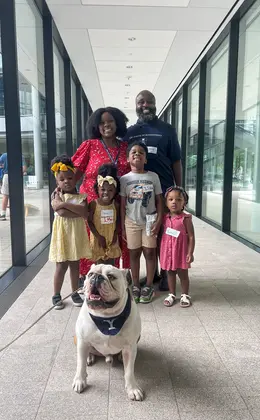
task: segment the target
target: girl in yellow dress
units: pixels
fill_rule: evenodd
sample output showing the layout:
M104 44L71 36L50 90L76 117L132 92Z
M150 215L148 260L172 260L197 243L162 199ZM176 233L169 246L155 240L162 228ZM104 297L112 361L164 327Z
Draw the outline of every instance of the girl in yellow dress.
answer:
M114 260L122 255L118 240L118 232L120 227L119 212L119 204L115 200L116 196L119 192L119 182L116 169L112 164L104 164L99 168L97 180L94 186L94 188L99 198L93 201L89 205L89 212L88 223L90 230L90 241L92 253L92 260L98 264L102 263L114 265Z
M56 263L56 268L54 278L54 294L52 298L52 302L56 309L62 309L64 306L60 293L64 280L64 276L69 266L70 274L72 291L76 292L72 294L72 301L75 306L82 306L83 301L77 292L79 273L79 260L82 258L91 258L89 239L86 231L84 219L87 219L88 213L88 207L86 194L78 194L76 190L76 185L75 168L70 158L65 155L55 157L51 163L51 169L54 174L56 179L57 187L52 197L52 207L54 211L54 218L49 255L49 260Z

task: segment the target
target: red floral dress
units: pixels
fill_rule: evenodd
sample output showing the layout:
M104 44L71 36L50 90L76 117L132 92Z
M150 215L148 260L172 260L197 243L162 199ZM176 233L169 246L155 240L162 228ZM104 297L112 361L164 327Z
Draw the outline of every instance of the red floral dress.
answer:
M117 172L119 177L123 176L131 170L128 163L126 154L127 146L127 142L119 141L119 147L108 148L109 153L107 151L102 143L99 139L90 139L83 142L77 150L72 159L75 166L80 172L84 174L84 178L80 188L80 193L84 193L87 194L87 200L90 202L98 198L94 190L94 185L96 181L99 167L105 163L114 163L117 159ZM119 241L122 252L123 268L130 268L129 253L126 244L119 234ZM84 275L87 274L93 261L84 259L80 261L80 273ZM119 267L119 258L116 261L116 266ZM114 161L114 162L111 161L109 154L110 154Z

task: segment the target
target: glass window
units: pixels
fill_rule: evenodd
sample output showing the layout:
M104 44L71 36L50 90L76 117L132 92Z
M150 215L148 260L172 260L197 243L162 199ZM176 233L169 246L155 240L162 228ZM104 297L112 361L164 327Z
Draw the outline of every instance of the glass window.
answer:
M46 99L45 87L43 41L43 28L41 15L35 5L29 0L22 2L16 0L17 49L18 53L19 87L21 122L22 145L24 177L24 195L25 217L26 243L26 251L28 252L33 248L50 233L49 206L49 196L48 181L49 171L47 153L46 116L46 109L45 105Z
M232 205L231 230L240 236L259 246L260 246L260 221L259 217L260 211L260 2L258 0L242 19L240 23L237 93L234 149L233 172Z
M197 160L198 138L198 122L199 100L199 75L188 85L188 97L187 120L187 132L186 155L186 163L185 186L186 190L189 196L189 200L188 207L195 211L196 203L196 182Z
M66 153L66 130L65 107L65 96L64 73L64 64L63 59L55 43L53 43L54 65L54 73L55 107L56 136L57 155L60 155Z
M170 125L172 122L172 108L171 104L170 104L167 110L167 121Z
M0 185L1 189L0 202L1 208L0 217L1 221L0 232L0 276L11 267L12 263L11 239L10 228L9 208L8 191L8 178L6 158L7 158L6 151L6 133L5 118L4 99L3 76L1 45L1 37L0 40Z
M72 121L72 141L73 151L74 153L77 149L77 113L76 94L76 85L72 78L71 81L71 101Z
M182 136L182 105L183 101L182 100L182 96L178 98L176 102L176 119L175 117L176 123L176 130L179 143L181 144Z
M226 122L227 77L228 69L228 58L229 40L227 37L218 49L209 60L207 64L206 87L205 131L204 144L203 169L203 186L202 209L202 215L220 225L222 221L223 183L224 171L225 126Z
M84 110L85 102L82 97L81 100L81 116L82 132L82 139L80 140L84 140L85 138L85 123L86 125L85 118L85 114Z

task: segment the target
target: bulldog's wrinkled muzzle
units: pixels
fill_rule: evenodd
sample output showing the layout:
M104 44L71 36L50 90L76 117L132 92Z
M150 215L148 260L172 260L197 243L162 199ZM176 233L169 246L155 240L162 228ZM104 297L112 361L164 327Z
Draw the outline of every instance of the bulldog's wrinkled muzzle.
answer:
M105 280L106 280L105 277L100 274L93 274L93 275L90 280L90 283L91 287L94 287L98 289Z

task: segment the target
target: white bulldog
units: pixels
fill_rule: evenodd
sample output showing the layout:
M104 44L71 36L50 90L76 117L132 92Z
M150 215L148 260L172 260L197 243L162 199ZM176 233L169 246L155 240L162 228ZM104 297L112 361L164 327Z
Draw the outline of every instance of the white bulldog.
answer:
M92 265L84 284L86 298L80 311L76 325L77 359L77 368L72 387L78 393L82 392L87 386L87 378L86 365L92 364L95 359L95 354L105 356L107 362L112 361L112 356L122 352L122 357L124 366L125 380L125 387L129 398L132 400L142 401L144 397L143 391L137 384L134 373L134 368L137 351L137 343L140 337L141 331L141 321L139 312L130 292L126 277L125 271L118 269L111 265L99 264L101 265Z

